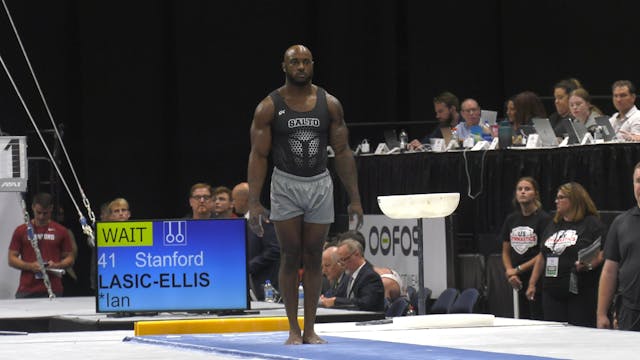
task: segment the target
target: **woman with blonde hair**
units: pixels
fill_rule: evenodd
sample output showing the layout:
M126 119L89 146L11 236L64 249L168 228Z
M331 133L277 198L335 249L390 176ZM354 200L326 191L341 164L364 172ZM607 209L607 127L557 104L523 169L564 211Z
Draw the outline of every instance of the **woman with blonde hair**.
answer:
M588 129L597 126L595 118L602 115L602 111L591 103L591 98L587 90L580 88L571 92L569 99L569 107L571 116L574 120L572 121L578 121L584 125ZM556 127L555 131L557 135L562 136L569 133L566 122L562 122Z
M520 318L542 320L543 316L540 294L533 300L529 300L525 295L539 250L540 242L543 233L552 217L542 209L537 181L531 177L521 177L516 184L513 200L515 211L508 215L503 224L498 238L502 243L502 258L505 269L505 275L508 282L519 294L519 309Z
M590 94L583 88L573 90L569 98L569 105L572 116L588 128L593 125L597 125L595 119L598 116L602 116L602 111L592 104Z
M539 290L536 285L543 277L542 292L544 320L566 322L573 325L596 327L597 290L603 257L605 226L600 220L596 207L588 193L583 186L573 181L560 186L556 198L556 213L553 220L544 232L540 248L526 294L531 300Z
M109 209L109 217L111 221L124 221L129 220L131 214L128 201L123 198L117 198L110 202L108 207Z

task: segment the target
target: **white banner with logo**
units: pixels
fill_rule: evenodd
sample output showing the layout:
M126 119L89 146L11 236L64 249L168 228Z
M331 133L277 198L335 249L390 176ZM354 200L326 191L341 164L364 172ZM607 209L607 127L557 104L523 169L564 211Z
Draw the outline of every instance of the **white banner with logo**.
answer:
M392 219L384 215L365 215L363 226L360 231L365 237L366 241L365 258L375 266L395 269L401 276L405 287L410 285L417 289L418 279L418 250L419 232L417 219L402 220ZM423 219L424 285L432 290L433 296L437 297L441 292L447 288L447 266L445 218L436 218L434 219Z
M21 206L21 196L19 192L0 192L0 299L11 299L15 298L15 293L18 287L20 272L8 266L8 248L14 231L17 226L24 222L23 212Z

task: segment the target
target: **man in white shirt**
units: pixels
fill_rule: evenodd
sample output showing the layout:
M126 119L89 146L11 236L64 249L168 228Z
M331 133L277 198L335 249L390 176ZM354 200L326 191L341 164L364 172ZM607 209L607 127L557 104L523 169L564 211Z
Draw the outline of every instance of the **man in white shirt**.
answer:
M612 99L614 107L618 110L609 120L616 134L616 139L631 141L640 141L640 112L635 105L636 93L635 86L629 80L618 80L612 84Z

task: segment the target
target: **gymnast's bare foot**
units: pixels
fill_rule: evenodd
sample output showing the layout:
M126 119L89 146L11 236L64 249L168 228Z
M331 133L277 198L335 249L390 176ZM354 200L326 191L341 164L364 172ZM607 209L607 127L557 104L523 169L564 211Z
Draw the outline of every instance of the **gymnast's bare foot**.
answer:
M321 338L314 332L311 332L310 336L309 334L308 336L309 331L305 331L303 339L303 343L306 344L324 344L328 342Z
M299 330L297 331L290 330L289 335L289 337L285 343L285 345L299 345L303 344L303 339Z

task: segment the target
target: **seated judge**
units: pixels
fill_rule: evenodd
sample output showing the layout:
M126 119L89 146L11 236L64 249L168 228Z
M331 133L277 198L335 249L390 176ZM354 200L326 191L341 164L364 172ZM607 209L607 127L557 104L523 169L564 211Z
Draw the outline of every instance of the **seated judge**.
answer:
M533 118L546 118L546 111L542 102L535 92L525 91L516 95L513 101L514 105L514 121L512 122L513 136L513 145L524 145L524 138L528 135L522 130L522 126L530 124Z
M595 118L602 115L602 112L595 106L591 102L591 98L588 92L583 87L575 90L570 94L569 101L569 107L573 121L582 123L585 127L591 131L597 124ZM561 122L554 130L557 137L564 137L568 136L570 130L566 122Z
M575 90L582 87L580 81L574 78L570 78L568 79L562 80L555 84L553 89L554 103L556 111L549 116L549 121L554 129L566 118L571 118L571 112L569 106L569 95Z
M451 129L457 127L459 122L463 121L458 111L460 107L458 98L454 94L445 91L434 98L433 103L437 121L438 119L438 126L434 129L432 133L427 135L420 141L417 139L412 140L408 145L410 150L416 150L422 147L423 144L429 144L431 138L442 138L447 144L451 139Z
M345 270L343 264L339 261L337 252L338 248L337 246L329 246L323 251L322 258L322 272L326 279L326 289L324 286L322 293L325 297L332 297L341 292L346 292L346 290L341 288L345 287L347 282L344 280L346 279Z
M636 141L640 140L640 112L635 105L636 95L636 90L634 84L627 80L617 80L612 86L612 99L614 107L618 110L609 120L616 134L616 138L620 140L632 141Z
M397 271L393 269L385 267L379 267L372 264L374 271L380 275L384 287L385 299L387 305L390 304L389 300L393 301L396 298L401 295L404 288L402 284L401 277ZM366 241L363 234L356 230L348 230L348 231L338 234L337 239L339 242L350 238L359 242L364 254L366 253ZM365 256L365 261L369 262L366 258Z
M490 130L485 124L481 124L481 107L475 99L468 98L461 103L461 111L464 121L456 127L457 135L459 140L462 141L469 137L473 137L477 141L482 140L482 134L490 134Z
M382 281L379 274L374 271L373 266L364 259L362 247L358 241L351 239L346 239L341 242L338 248L337 252L340 262L344 265L347 276L346 280L347 284L345 291L339 293L333 297L326 297L321 294L320 303L326 307L351 307L366 311L384 311L384 289Z

